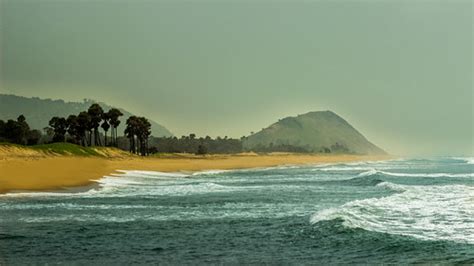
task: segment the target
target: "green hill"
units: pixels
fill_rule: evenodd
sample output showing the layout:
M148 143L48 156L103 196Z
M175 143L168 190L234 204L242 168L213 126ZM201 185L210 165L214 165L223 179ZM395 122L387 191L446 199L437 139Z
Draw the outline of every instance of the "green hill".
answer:
M375 155L387 153L370 142L360 133L345 120L333 112L329 111L319 111L282 119L268 127L248 137L244 141L244 148L249 149L254 149L258 147L265 147L283 145L289 145L303 148L308 151L314 152L350 153Z
M50 119L54 116L66 117L71 114L77 114L82 111L86 111L90 105L96 102L92 100L85 100L82 102L66 102L62 100L41 99L36 97L30 98L12 95L0 94L0 119L4 120L11 119L16 119L21 113L25 116L31 128L40 130L47 126ZM173 134L163 126L151 120L152 128L152 132L153 136L172 136ZM118 129L119 134L123 134L126 119L133 114L123 109L119 108L124 115L121 119L122 122ZM101 105L104 110L109 110L112 106L97 101Z

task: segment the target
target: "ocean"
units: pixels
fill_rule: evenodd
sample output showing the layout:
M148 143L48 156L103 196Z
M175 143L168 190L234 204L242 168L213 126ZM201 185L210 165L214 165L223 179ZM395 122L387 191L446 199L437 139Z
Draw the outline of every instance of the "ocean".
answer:
M173 174L145 171L121 171L118 175L105 177L91 190L74 193L13 193L0 196L0 265L53 264L213 264L372 264L386 263L405 264L413 263L474 264L474 166L472 158L433 158L429 159L402 159L374 162L295 166L226 171L209 171L191 174Z

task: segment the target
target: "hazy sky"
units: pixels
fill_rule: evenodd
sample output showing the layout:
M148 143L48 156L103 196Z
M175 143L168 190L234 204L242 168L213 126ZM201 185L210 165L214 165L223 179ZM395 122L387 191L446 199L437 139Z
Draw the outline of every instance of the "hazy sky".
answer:
M1 93L75 100L90 98L106 102L149 117L165 126L178 136L192 132L202 135L239 137L261 129L280 118L316 110L330 109L343 117L376 144L394 154L472 154L474 149L473 70L473 1L277 1L117 1L113 0L89 1L0 0L1 14Z

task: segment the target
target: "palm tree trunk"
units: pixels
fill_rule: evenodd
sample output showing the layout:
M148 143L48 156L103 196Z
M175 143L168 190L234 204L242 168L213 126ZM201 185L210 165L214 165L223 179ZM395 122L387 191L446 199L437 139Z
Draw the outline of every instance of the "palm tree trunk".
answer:
M95 141L96 145L101 146L102 146L102 145L99 132L98 128L96 128L95 131Z
M107 131L105 131L104 138L105 136L104 142L104 146L107 146Z
M114 134L113 139L113 144L116 148L118 146L117 143L116 133L116 129L117 128L113 127L113 136Z

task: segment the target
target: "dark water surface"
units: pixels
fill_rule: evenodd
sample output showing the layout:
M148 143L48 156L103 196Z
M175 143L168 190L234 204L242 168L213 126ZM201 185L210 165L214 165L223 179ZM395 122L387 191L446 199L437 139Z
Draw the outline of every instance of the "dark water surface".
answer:
M128 171L117 177L108 177L102 180L100 188L82 193L25 193L0 195L0 264L112 264L144 263L185 264L208 263L243 264L386 263L451 263L474 264L474 167L472 158L444 158L438 159L397 160L378 162L295 167L291 166L265 169L205 172L192 175L139 171Z

